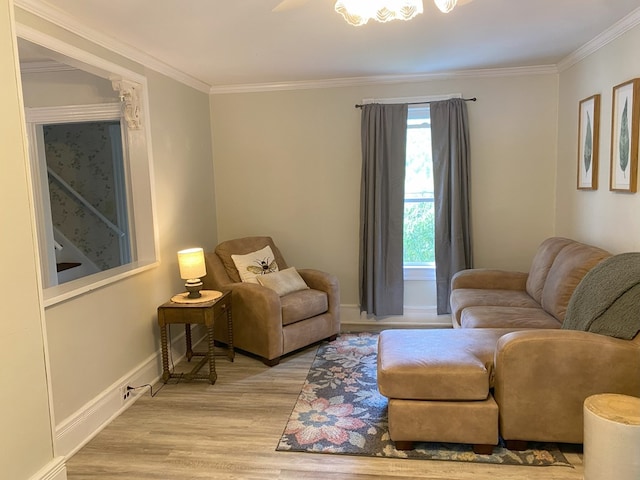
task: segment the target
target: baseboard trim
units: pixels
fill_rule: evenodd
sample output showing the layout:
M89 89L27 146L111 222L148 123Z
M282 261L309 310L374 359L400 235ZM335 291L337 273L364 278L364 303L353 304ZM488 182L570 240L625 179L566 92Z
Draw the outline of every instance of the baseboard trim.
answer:
M161 351L160 349L135 368L128 372L76 412L56 425L55 432L55 453L63 458L68 459L84 446L118 416L132 405L142 395L146 393L148 389L137 389L126 401L121 396L122 387L154 384L160 379L162 370ZM172 355L176 364L185 357L186 350L183 332L171 340ZM205 330L196 326L192 331L194 345L203 339Z
M452 328L451 316L447 314L438 316L435 307L413 308L404 308L404 315L382 317L368 316L360 312L359 305L341 305L341 332L370 331L379 331L384 329L399 328Z
M37 472L31 476L29 480L67 480L67 473L65 461L65 457L54 457L50 462Z

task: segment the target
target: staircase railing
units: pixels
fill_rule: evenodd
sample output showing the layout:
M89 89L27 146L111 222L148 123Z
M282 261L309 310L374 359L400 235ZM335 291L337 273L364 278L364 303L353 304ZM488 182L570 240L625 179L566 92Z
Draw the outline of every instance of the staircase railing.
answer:
M84 206L114 232L120 238L124 237L127 234L123 231L106 217L81 195L59 175L49 167L47 167L48 174L70 195Z

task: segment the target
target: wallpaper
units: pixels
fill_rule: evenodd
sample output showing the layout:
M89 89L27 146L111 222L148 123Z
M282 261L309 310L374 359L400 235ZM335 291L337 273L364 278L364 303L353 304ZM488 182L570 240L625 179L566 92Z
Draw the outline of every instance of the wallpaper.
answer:
M108 122L89 122L48 125L44 126L45 147L47 166L60 177L76 192L114 225L118 225L114 163L117 168L122 168L122 158L113 159L111 132L119 136L115 140L120 143L120 135L119 122ZM79 200L52 175L49 175L49 189L53 224L100 269L104 270L121 265L119 235L108 225ZM110 129L114 125L119 127ZM127 230L125 226L120 229Z

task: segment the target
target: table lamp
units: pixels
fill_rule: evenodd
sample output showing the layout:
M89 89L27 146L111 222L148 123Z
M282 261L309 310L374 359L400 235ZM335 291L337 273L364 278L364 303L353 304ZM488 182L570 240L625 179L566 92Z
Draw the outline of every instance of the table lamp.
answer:
M201 278L206 275L206 270L203 248L190 248L178 252L178 258L180 274L181 278L186 280L185 286L189 294L187 298L195 299L201 297L200 291L203 285Z

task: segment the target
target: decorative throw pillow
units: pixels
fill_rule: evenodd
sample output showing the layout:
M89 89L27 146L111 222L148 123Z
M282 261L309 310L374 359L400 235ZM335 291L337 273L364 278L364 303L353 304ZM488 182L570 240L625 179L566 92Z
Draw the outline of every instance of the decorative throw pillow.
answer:
M258 283L256 277L278 271L278 266L276 262L270 246L263 247L263 249L243 255L231 255L233 261L243 282Z
M294 267L291 267L268 275L264 275L256 277L258 283L263 286L274 290L280 297L291 293L309 288L297 271Z

